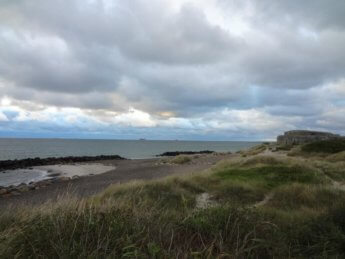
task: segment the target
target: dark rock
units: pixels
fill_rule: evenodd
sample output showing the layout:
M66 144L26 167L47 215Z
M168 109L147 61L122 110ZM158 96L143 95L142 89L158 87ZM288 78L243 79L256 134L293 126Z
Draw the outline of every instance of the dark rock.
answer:
M8 193L8 190L5 188L0 188L0 195L3 195Z
M57 157L43 158L41 159L37 157L35 158L30 158L18 160L17 159L13 160L6 160L0 161L0 170L10 170L22 168L32 168L32 166L48 165L55 164L60 164L73 163L84 162L104 160L122 160L126 159L117 155L101 155L99 156L88 156L74 157L74 156L55 158Z
M70 177L62 176L64 177L60 177L56 179L59 181L66 181L70 180Z
M169 152L165 152L159 155L157 155L157 157L164 156L172 156L185 155L202 154L211 154L215 152L213 151L206 150L202 151L177 151Z
M30 190L28 186L26 185L22 186L21 186L16 189L20 192L26 192Z
M50 177L56 177L62 175L59 173L53 173L48 175Z

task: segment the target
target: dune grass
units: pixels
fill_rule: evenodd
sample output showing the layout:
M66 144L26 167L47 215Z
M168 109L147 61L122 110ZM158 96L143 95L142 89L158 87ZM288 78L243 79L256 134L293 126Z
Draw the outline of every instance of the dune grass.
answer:
M341 151L343 152L340 152L327 156L326 160L332 162L345 162L345 151Z
M200 157L197 155L178 155L174 157L165 157L160 159L160 162L164 164L173 164L180 165L188 163L194 159Z
M263 152L267 149L269 148L269 143L264 143L253 147L246 150L243 150L239 152L243 157L252 156L257 155Z
M176 164L184 164L189 162L193 159L189 156L185 155L179 155L177 156L172 159L171 158L171 163Z
M303 151L301 152L316 153L323 153L332 154L340 152L345 151L345 139L333 139L329 140L317 141L303 145L301 149Z
M164 179L145 182L138 181L120 185L113 185L99 195L89 199L79 200L67 197L56 204L49 203L34 209L28 208L15 211L0 212L0 258L6 258L179 258L213 258L217 257L234 258L321 258L329 257L340 258L345 256L345 192L332 187L332 181L342 179L339 175L344 175L345 168L333 168L331 163L326 161L302 160L295 158L279 158L267 156L256 156L220 162L211 171L180 177L171 177ZM198 210L197 205L198 197L204 193L208 193L215 205ZM260 207L253 206L265 198L270 193L273 197Z

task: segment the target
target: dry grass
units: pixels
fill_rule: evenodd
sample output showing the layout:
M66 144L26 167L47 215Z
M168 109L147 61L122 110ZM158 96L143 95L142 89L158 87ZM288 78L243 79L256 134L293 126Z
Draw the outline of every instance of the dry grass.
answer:
M262 145L258 145L251 148L247 150L240 151L239 153L244 157L257 155L263 152L268 148L268 144L260 144Z
M345 212L345 196L343 191L332 188L330 179L339 180L345 175L345 168L326 161L309 160L297 158L279 158L268 156L257 156L248 158L238 157L228 161L223 161L207 172L180 177L170 177L165 179L145 182L137 181L125 184L113 185L99 195L90 199L83 200L66 197L56 204L48 203L38 208L6 211L0 213L0 258L177 258L213 258L217 257L238 258L284 258L288 257L301 258L328 257L341 258L345 256L345 221L343 216ZM209 194L218 206L201 209L196 209L196 198L203 193ZM268 194L273 194L268 203L256 209L252 205L263 199Z
M173 158L167 157L160 159L160 162L166 164L176 164L181 165L179 164L184 164L188 163L194 159L199 158L199 155L177 155L179 156L171 157Z
M342 152L341 152L331 155L327 156L326 160L332 162L345 162L345 151Z

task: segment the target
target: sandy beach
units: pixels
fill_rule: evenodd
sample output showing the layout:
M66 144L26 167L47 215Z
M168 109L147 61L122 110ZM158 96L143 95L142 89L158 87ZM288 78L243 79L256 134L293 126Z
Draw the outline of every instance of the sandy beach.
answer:
M87 177L79 177L66 181L58 181L39 189L29 191L16 195L5 197L0 197L0 208L11 207L15 207L25 205L39 205L48 201L55 201L65 195L70 195L78 197L87 197L99 193L111 184L127 182L133 180L148 180L173 175L183 174L202 171L209 168L217 162L230 156L229 154L210 154L208 155L201 155L194 158L191 162L183 164L173 164L161 163L161 158L149 159L123 160L117 160L95 161L91 163L66 164L62 165L36 166L35 169L46 170L53 174L59 174L65 177L73 177L74 175L85 176Z

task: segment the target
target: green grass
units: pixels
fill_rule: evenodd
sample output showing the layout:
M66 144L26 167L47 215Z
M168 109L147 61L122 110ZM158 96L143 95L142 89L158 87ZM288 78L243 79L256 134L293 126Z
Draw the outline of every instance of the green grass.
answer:
M328 140L318 141L306 144L301 147L302 152L311 153L323 153L332 154L340 152L345 151L345 139L331 139L333 140Z
M325 180L322 174L316 172L311 169L304 167L296 165L292 166L282 166L266 166L251 168L244 168L232 169L217 173L216 175L220 177L224 180L231 181L238 181L254 183L269 188L273 188L285 184L290 184L295 182L302 183L311 183L315 184L324 182Z
M55 204L49 203L38 208L4 211L0 213L0 258L220 258L343 258L345 254L345 192L332 187L330 179L342 181L345 168L327 161L301 160L297 158L278 158L267 156L256 156L249 158L238 158L228 161L223 161L208 172L145 182L140 181L111 186L102 193L90 199L82 200L66 198ZM214 206L203 209L197 209L198 196L204 193L209 193ZM269 194L273 194L272 198L263 206L255 208L256 204Z

